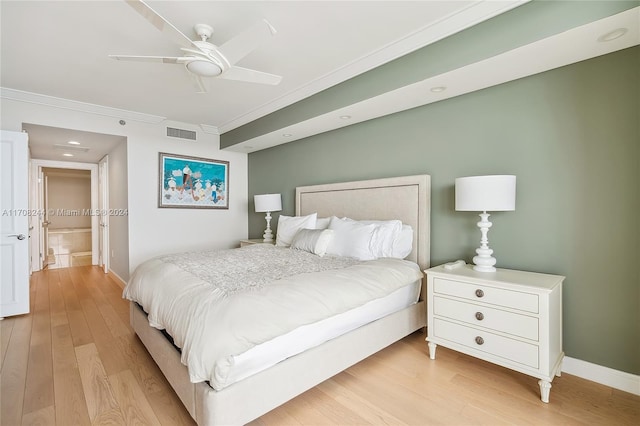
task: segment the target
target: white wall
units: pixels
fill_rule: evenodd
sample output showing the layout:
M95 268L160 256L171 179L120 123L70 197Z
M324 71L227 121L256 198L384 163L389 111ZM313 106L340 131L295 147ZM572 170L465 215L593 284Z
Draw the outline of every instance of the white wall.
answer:
M91 228L91 216L80 213L78 215L70 214L75 211L80 212L91 209L91 187L90 172L85 173L86 176L64 176L54 173L44 172L48 179L48 203L47 208L54 211L49 216L50 224L48 228L52 230L62 228Z
M128 192L127 149L126 139L108 154L108 166L109 208L115 210L128 209ZM128 216L110 215L109 220L109 269L124 281L129 280L129 243Z
M129 241L129 271L133 271L141 262L153 256L179 251L208 248L230 248L238 245L238 240L247 236L247 154L219 151L219 136L204 133L199 126L172 122L150 124L129 119L124 127L119 124L119 118L18 100L1 98L0 103L2 129L20 131L23 123L29 123L123 136L127 138L128 227ZM194 209L158 209L157 204L159 152L181 154L229 161L229 210ZM193 141L166 137L166 125L197 131L198 141Z

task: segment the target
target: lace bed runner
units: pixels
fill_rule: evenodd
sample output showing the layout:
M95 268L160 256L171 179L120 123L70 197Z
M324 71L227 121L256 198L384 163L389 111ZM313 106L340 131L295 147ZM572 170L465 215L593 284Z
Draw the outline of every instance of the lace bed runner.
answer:
M215 250L182 253L163 256L156 258L163 262L169 263L191 273L225 294L230 295L246 291L255 291L282 278L299 274L326 271L345 268L360 263L357 259L331 256L321 257L308 252L265 244L256 244L237 249Z

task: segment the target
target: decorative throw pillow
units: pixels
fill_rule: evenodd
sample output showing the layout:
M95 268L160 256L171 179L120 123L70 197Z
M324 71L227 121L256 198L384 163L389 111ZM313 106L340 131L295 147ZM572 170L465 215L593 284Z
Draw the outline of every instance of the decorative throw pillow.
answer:
M329 229L300 229L295 235L292 241L290 248L309 252L317 255L321 257L325 255L327 248L331 241L334 233L334 231Z

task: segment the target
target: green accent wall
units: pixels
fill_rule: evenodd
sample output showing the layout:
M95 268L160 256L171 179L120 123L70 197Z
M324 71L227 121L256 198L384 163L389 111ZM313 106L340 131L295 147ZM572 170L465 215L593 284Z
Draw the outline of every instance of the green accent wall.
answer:
M500 267L566 275L563 297L565 355L633 374L640 374L640 223L637 217L640 209L640 47L635 47L454 98L322 134L248 155L249 199L255 194L280 191L283 196L283 214L293 215L295 186L417 174L430 174L432 179L431 264L435 265L460 258L470 262L480 238L476 213L454 211L454 178L464 176L490 174L515 174L517 178L517 204L515 212L498 212L491 215L493 226L488 237ZM255 238L263 234L264 215L249 213L249 235ZM271 224L278 224L276 213Z

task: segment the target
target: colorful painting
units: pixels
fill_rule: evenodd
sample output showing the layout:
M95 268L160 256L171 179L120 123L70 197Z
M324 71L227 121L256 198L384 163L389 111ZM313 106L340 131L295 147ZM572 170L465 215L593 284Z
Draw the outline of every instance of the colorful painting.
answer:
M164 153L160 153L160 183L158 207L171 208L199 208L228 209L228 192L229 162L177 155Z

